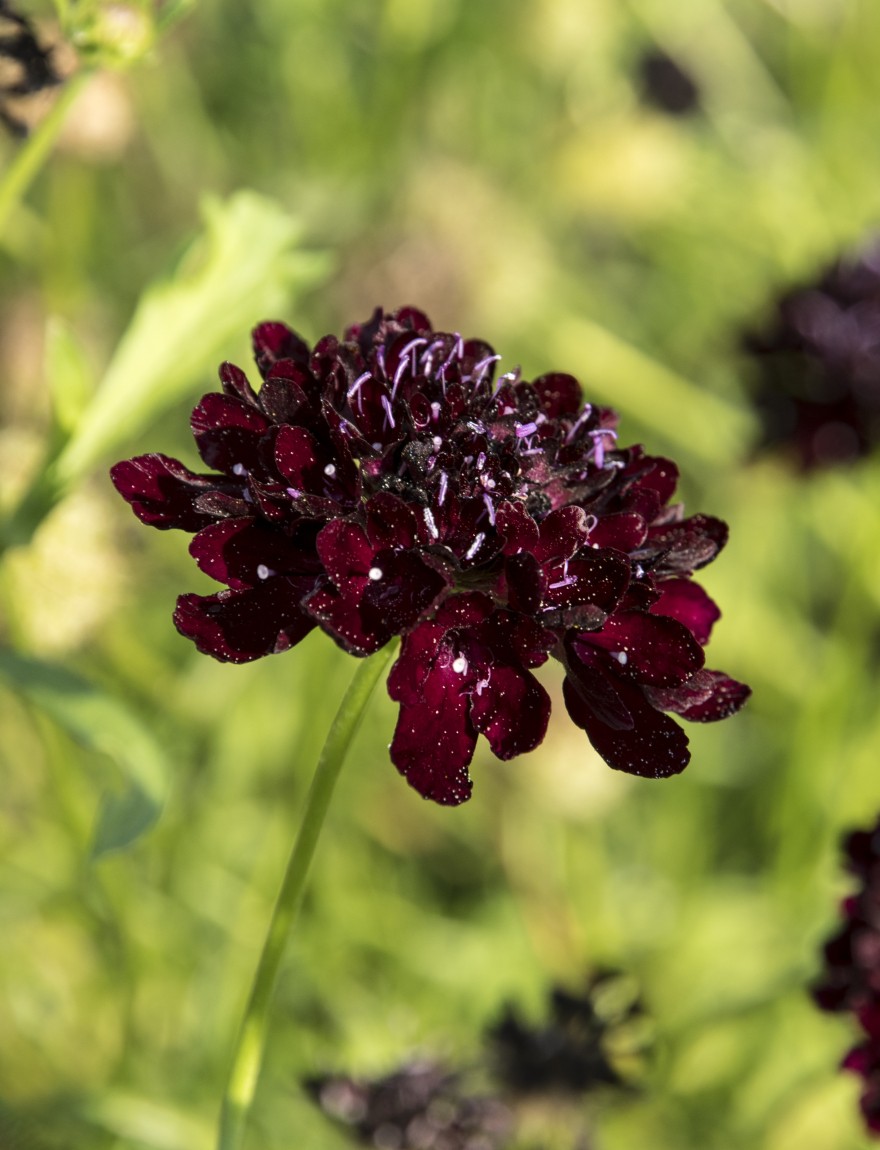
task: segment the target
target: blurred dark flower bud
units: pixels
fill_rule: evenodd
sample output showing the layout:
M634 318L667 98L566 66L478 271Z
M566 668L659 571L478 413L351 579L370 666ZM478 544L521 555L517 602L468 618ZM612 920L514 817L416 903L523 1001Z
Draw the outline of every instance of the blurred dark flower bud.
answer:
M700 91L694 79L676 60L658 48L652 48L644 52L637 64L637 75L641 96L644 102L663 112L675 116L684 116L698 112L700 105Z

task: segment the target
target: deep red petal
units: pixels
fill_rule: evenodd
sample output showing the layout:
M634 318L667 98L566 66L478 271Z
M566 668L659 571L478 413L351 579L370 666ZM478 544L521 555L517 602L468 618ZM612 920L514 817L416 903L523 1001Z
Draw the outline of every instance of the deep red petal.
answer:
M212 517L198 508L195 503L200 496L216 490L220 477L194 474L176 460L161 454L153 453L118 463L111 468L110 476L117 490L128 501L137 517L144 523L162 529L176 528L192 532L197 531L210 522Z
M621 681L616 685L634 723L632 730L613 729L601 721L567 677L563 685L563 694L570 716L577 725L585 730L592 745L607 763L615 769L648 778L662 778L681 772L689 761L688 740L683 730L670 718L650 705L638 685Z
M565 373L548 373L533 381L532 386L537 393L544 413L552 419L577 413L581 407L583 402L580 384L575 377Z
M213 578L232 587L256 586L275 575L295 575L316 573L319 568L317 557L311 548L305 549L292 538L260 521L252 518L233 518L214 523L201 530L193 539L189 549L201 569Z
M688 628L700 644L704 645L708 642L714 623L720 618L721 612L714 602L701 586L689 579L671 579L661 581L656 585L661 597L650 607L653 614L672 617Z
M204 396L192 412L191 427L201 456L207 465L230 475L243 476L252 470L261 466L260 443L270 424L264 415L251 405L233 395L210 393Z
M208 597L190 594L179 597L174 615L174 622L181 634L193 640L199 650L221 661L244 663L272 653L279 653L292 647L314 628L314 621L300 609L300 603L306 591L311 589L314 580L301 580L278 577L251 589L225 590Z
M576 645L586 643L607 650L619 663L619 675L637 680L640 684L658 687L673 687L683 683L702 667L704 659L703 650L685 626L671 618L638 612L616 613L607 619L601 631L586 633L575 641Z
M412 704L402 704L390 751L392 760L410 784L423 796L444 805L458 805L470 797L472 786L467 770L472 758L477 735L470 717L470 698L468 692L468 677L453 670L454 653L450 646L441 642L423 680L418 701ZM389 694L393 682L389 677Z
M543 741L551 711L551 701L545 690L530 672L512 666L494 665L488 670L487 681L479 680L471 696L471 718L477 730L486 736L495 755L503 761L534 749Z

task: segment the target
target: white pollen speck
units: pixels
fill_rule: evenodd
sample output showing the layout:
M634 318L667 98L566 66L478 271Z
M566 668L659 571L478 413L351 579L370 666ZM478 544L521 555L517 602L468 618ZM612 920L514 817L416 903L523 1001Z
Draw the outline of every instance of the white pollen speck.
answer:
M259 579L264 580L268 578L270 574L270 569L264 564L259 564L257 567L256 572Z
M324 474L329 477L333 477L336 473L336 468L334 464L330 463L324 467Z
M368 574L368 578L372 581L380 581L383 577L383 572L381 568L374 566L369 569Z
M466 673L468 665L466 658L462 656L458 656L452 663L452 669L455 673L460 674Z

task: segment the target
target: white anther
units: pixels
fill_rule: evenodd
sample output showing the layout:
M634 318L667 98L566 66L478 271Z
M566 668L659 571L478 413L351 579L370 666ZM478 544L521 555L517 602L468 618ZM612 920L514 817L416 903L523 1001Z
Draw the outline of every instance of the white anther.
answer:
M452 662L452 670L458 674L465 674L468 668L468 662L464 656L459 656Z
M381 568L374 566L369 569L368 574L368 578L372 581L376 582L383 578L383 572Z
M442 506L446 497L448 482L448 477L445 472L441 472L438 499L438 505Z
M439 533L432 513L430 508L423 508L423 514L425 522L432 537L435 539L439 538Z
M242 463L236 463L232 469L234 475L241 476L245 476L249 473Z
M466 553L465 558L468 560L472 559L478 551L485 538L485 534L481 532L476 537L471 546Z
M440 436L434 436L432 440L433 446L435 451L439 451L442 446L443 441Z
M626 665L628 661L628 655L624 650L619 652L612 652L613 657L616 658L620 665Z
M269 578L270 574L272 574L271 570L264 564L258 564L256 571L257 575L260 580L265 580Z
M336 473L336 468L334 464L330 463L325 466L323 470L325 475L332 478Z

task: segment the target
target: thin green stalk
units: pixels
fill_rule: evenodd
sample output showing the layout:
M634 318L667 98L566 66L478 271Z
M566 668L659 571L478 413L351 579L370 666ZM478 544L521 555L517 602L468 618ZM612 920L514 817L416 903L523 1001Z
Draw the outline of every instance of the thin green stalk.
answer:
M0 233L5 226L9 216L21 200L51 152L65 120L68 111L91 74L86 68L67 80L52 108L26 141L18 150L12 162L0 180Z
M248 1116L257 1087L267 1036L273 994L284 952L301 903L309 868L338 776L373 689L391 658L396 645L392 643L361 662L341 703L326 740L306 801L305 812L290 855L264 943L235 1047L220 1116L218 1150L239 1150L242 1144Z

